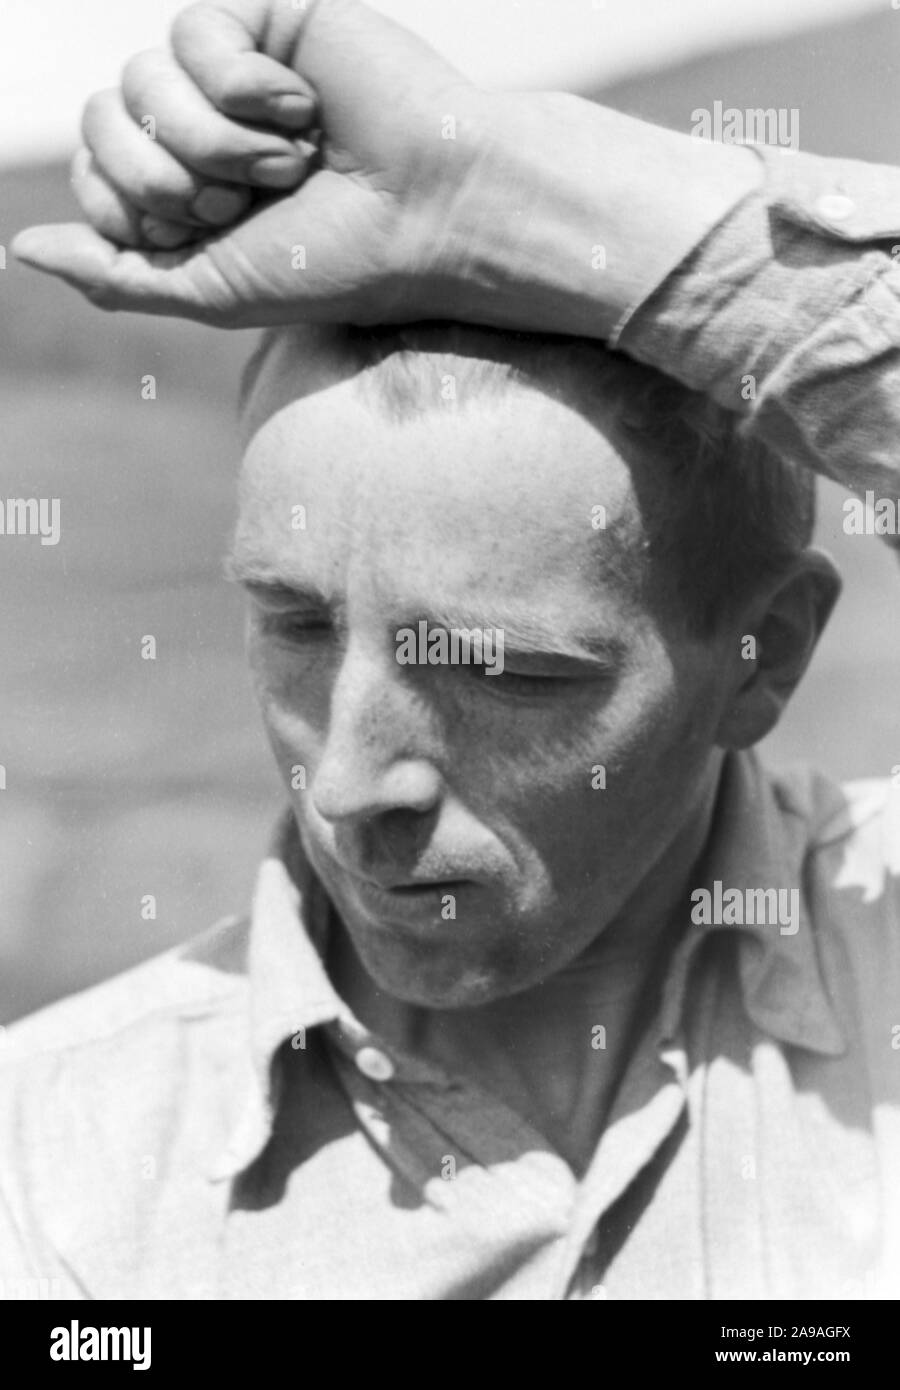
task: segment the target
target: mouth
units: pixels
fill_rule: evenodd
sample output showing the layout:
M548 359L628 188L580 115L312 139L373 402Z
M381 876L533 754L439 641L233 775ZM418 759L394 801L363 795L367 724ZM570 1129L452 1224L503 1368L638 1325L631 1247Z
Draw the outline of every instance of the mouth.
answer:
M424 915L443 925L441 912L446 896L455 897L472 886L471 880L460 879L399 881L385 882L348 873L346 880L355 899L370 915L388 920L414 918L420 922Z
M468 885L469 881L457 879L439 880L422 880L395 882L386 882L374 879L350 875L354 888L362 892L400 900L408 900L413 901L456 892Z
M438 891L443 892L454 891L469 881L453 878L452 880L431 880L394 883L384 883L377 880L362 880L369 885L387 893L413 897L419 895L427 895Z

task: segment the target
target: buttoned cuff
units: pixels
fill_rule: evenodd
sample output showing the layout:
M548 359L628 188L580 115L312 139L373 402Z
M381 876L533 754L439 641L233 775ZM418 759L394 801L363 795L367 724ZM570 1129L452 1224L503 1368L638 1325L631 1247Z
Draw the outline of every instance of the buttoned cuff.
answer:
M750 145L766 166L766 177L703 240L622 324L611 346L653 366L744 417L776 449L851 486L896 486L898 473L897 439L900 331L900 169Z

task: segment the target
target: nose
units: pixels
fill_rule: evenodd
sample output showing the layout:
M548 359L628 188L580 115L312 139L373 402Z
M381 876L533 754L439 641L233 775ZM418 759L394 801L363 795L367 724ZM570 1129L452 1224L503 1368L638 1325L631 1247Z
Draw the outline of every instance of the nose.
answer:
M437 737L433 715L427 706L422 692L414 688L409 672L390 661L390 656L348 646L331 692L328 727L324 747L310 787L313 804L320 817L332 823L365 821L397 811L427 814L439 803L443 780L434 760Z

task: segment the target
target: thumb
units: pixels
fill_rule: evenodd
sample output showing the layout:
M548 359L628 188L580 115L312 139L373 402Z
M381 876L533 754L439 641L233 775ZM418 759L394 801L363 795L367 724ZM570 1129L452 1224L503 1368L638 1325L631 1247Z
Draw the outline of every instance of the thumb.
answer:
M57 277L77 289L93 304L105 310L126 310L184 317L204 322L217 322L230 297L223 282L217 287L218 274L208 257L194 245L174 251L148 251L120 248L83 223L32 226L18 233L11 244L11 252L23 263Z

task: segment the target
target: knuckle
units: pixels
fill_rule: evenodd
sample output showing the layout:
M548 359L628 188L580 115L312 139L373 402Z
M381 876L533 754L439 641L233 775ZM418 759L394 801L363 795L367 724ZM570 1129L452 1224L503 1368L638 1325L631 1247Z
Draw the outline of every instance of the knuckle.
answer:
M159 212L170 205L171 200L153 168L145 163L140 166L134 162L129 168L127 182L128 195L140 208L153 212Z
M194 50L199 36L205 31L209 22L215 19L221 24L221 11L213 4L204 4L202 0L196 0L196 4L190 4L178 13L172 22L170 33L171 43L177 57L181 57L181 53Z
M99 125L103 123L109 114L113 100L118 98L117 89L104 89L92 93L85 103L82 114L81 125L81 131L84 138L88 143L92 139Z
M146 49L129 58L122 69L121 82L122 91L127 103L139 102L146 94L159 69L161 57L165 57L163 49Z
M172 42L176 49L182 44L193 40L198 28L203 26L208 20L217 18L221 21L221 13L215 5L200 0L196 0L178 13L171 26L170 33Z
M195 194L195 181L186 174L182 177L176 166L170 167L163 162L150 157L149 151L144 159L131 161L122 182L126 184L128 196L138 205L147 211L164 216L172 214L180 216Z
M219 134L213 129L195 129L192 136L192 158L200 166L213 172L231 162L234 152L226 149Z
M216 81L216 97L219 104L224 110L245 104L252 92L252 86L249 82L245 66L237 60L230 62L224 72L219 75Z
M138 204L142 206L149 200L153 198L155 189L153 180L150 176L146 167L140 167L134 163L128 171L128 194Z

